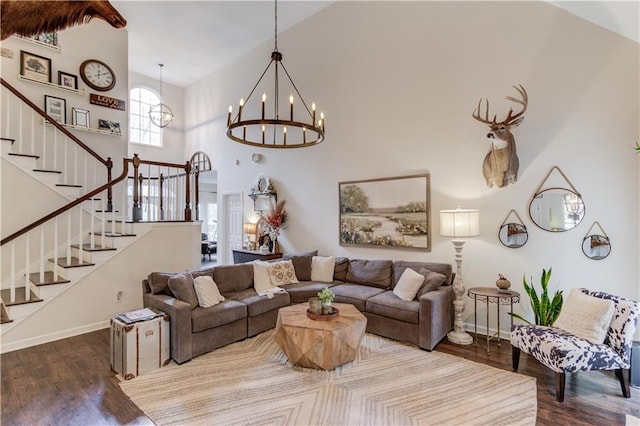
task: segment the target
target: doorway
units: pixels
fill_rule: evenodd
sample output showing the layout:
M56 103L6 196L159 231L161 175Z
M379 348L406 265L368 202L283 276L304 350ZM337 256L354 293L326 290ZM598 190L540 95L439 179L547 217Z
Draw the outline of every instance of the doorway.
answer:
M219 264L233 264L233 259L232 249L242 249L242 242L243 232L242 228L243 218L243 214L242 191L238 192L230 192L222 195L221 227L217 230L220 237L218 249L218 260Z

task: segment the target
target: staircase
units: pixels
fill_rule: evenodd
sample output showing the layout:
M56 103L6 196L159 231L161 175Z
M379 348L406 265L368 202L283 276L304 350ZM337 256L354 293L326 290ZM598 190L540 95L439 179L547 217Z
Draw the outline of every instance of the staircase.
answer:
M96 269L107 264L153 228L151 223L163 220L178 221L191 221L190 201L193 189L197 188L198 173L191 173L190 165L145 161L138 158L123 159L122 173L114 179L111 175L112 165L111 158L103 159L2 79L3 110L0 134L3 179L11 182L3 182L3 190L28 187L34 193L22 194L24 210L8 228L13 233L2 236L1 246L2 270L1 274L0 335L4 334L78 283L89 278ZM30 217L29 203L37 205L35 217ZM12 208L3 204L3 215ZM146 176L142 174L141 165L145 165ZM40 205L43 199L47 200L47 206Z

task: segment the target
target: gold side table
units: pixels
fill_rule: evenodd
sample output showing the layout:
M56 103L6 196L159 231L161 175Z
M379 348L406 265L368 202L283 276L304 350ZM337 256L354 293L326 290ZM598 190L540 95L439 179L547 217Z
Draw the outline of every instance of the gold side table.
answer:
M490 340L497 336L498 342L498 346L500 346L500 305L510 305L510 311L513 315L513 304L520 302L520 294L512 290L503 290L493 287L473 287L468 290L468 296L474 299L474 343L477 347L477 305L478 301L486 303L487 312L486 333L487 353L489 353L489 346ZM495 303L497 307L497 332L493 335L489 335L489 303ZM513 316L511 316L511 326L513 326Z

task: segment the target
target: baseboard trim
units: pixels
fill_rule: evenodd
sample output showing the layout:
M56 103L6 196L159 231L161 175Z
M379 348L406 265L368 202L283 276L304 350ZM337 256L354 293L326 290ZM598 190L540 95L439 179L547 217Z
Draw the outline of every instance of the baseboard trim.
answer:
M0 345L0 354L2 354L14 351L67 338L107 328L110 326L110 320L105 320L99 322L56 332L8 343L2 342Z

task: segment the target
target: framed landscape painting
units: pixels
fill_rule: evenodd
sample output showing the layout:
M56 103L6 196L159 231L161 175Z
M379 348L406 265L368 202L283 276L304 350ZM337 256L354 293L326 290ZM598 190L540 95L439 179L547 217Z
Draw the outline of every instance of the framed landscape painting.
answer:
M339 244L345 246L361 246L431 250L430 207L430 174L416 175L344 182L339 182Z

